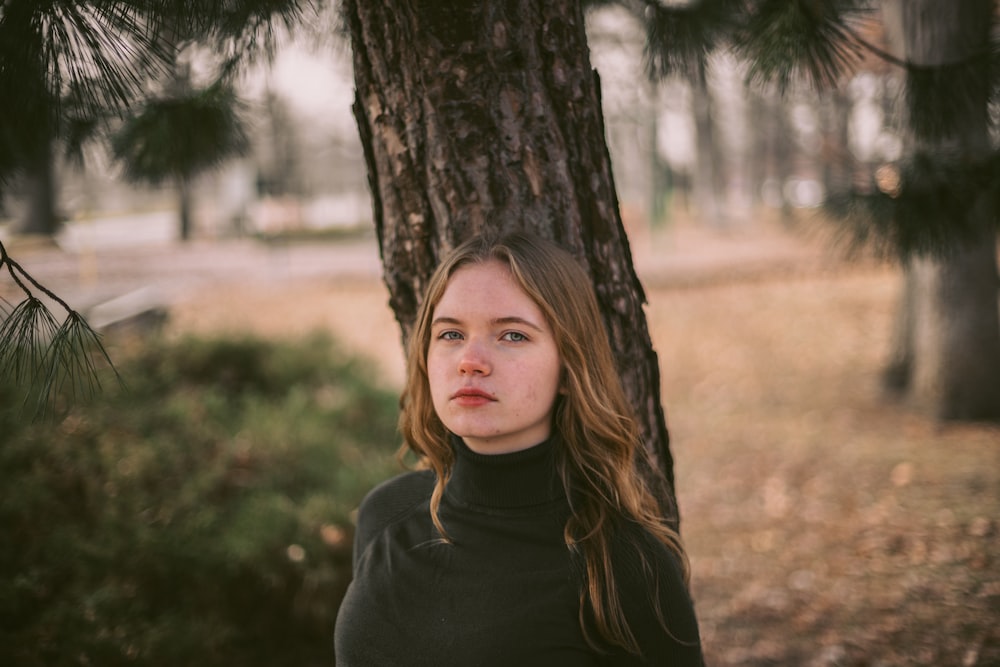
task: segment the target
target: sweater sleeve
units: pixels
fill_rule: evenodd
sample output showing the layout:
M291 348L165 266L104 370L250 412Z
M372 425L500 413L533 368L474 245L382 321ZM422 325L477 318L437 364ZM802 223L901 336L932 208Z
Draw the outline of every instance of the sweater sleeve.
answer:
M634 667L650 665L670 665L674 667L703 667L704 663L697 621L693 604L683 577L678 557L664 545L651 536L645 534L633 540L625 540L617 545L614 553L616 581L625 616L641 650L641 655L633 655L617 647L602 664L612 667Z

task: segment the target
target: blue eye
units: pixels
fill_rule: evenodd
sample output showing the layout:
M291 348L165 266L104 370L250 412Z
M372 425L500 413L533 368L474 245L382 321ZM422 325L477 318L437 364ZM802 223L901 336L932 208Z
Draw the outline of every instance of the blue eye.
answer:
M438 335L438 339L450 341L453 340L460 340L462 335L458 332L453 330L447 330L442 332Z
M521 332L514 331L510 331L505 333L502 337L502 339L512 342L524 342L530 339Z

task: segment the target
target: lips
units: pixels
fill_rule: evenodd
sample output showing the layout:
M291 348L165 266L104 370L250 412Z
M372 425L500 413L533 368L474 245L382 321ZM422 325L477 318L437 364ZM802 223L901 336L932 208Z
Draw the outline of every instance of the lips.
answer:
M450 398L457 403L470 406L481 405L497 400L489 393L479 389L466 387L458 390Z

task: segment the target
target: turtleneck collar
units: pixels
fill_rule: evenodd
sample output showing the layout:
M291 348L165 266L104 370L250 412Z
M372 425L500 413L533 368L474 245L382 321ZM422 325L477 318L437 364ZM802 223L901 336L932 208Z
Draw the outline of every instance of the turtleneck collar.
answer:
M500 509L523 508L540 505L564 498L565 494L554 464L554 448L553 437L533 447L510 453L490 455L475 453L459 437L451 436L451 444L455 455L452 473L445 490L446 497L461 504Z

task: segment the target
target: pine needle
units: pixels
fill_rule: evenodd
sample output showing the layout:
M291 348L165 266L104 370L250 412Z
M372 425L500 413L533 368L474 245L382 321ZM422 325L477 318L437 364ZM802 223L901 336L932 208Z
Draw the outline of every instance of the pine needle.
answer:
M59 399L83 400L91 398L101 390L101 366L107 365L121 385L121 379L97 334L82 316L33 278L6 253L6 249L0 242L0 269L6 267L9 274L27 296L12 309L5 300L0 311L0 374L10 379L23 390L22 409L33 405L33 419L52 411ZM68 312L65 319L60 325L46 304L33 293L32 286L54 300Z
M852 250L867 249L882 257L904 260L914 256L943 257L967 244L978 242L986 235L997 232L1000 224L995 216L984 215L983 211L1000 202L1000 153L975 163L964 161L953 155L924 152L893 165L882 166L870 192L848 191L830 194L823 207L833 218L845 224L845 241Z
M749 83L760 85L774 84L783 93L796 79L804 78L812 85L821 89L835 87L843 73L850 70L862 57L862 47L855 42L845 20L849 13L855 10L854 3L834 0L762 0L751 15L737 43L737 50L750 65L747 77Z
M644 11L647 34L645 58L647 72L652 79L661 79L673 75L687 76L694 72L704 70L707 56L722 44L727 37L741 23L744 12L742 0L706 0L682 6L667 6L655 1L645 3Z

